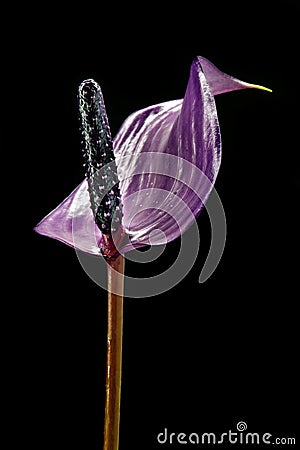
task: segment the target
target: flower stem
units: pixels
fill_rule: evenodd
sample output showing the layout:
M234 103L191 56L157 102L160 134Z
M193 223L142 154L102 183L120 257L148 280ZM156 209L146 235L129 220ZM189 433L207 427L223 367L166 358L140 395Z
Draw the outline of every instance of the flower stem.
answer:
M123 256L119 255L118 257L110 261L107 267L108 293L108 316L107 339L107 354L106 377L106 395L105 410L104 433L104 450L118 450L119 442L120 407L121 391L122 348L123 318L123 298L124 272L125 260ZM118 294L113 293L118 291Z

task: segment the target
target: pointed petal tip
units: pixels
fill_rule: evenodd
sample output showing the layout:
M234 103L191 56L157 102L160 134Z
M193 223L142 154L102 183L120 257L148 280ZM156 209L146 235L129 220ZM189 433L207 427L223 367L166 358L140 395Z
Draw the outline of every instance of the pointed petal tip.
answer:
M262 90L269 92L273 93L272 92L274 91L272 89L259 85L254 84L250 84L249 87L252 88Z
M35 225L32 229L33 231L39 233L39 224Z
M47 232L44 228L43 225L43 221L41 221L32 228L33 231L41 235L46 235L47 237Z
M207 59L201 56L196 56L198 57L194 59L192 67L200 66L207 80L212 92L213 96L220 94L237 90L252 88L263 90L269 92L273 91L269 88L259 85L246 82L227 74L219 69L211 62Z

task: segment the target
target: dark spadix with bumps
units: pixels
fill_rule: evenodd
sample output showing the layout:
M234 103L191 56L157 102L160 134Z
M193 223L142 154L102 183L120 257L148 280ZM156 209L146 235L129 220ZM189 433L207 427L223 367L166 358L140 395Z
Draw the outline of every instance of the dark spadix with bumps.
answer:
M91 207L95 220L96 225L103 234L111 234L116 232L120 224L121 214L121 201L118 178L115 164L111 164L114 160L113 145L102 93L99 85L92 79L88 79L80 83L78 97L82 139L82 149L87 181ZM109 190L107 186L112 186Z

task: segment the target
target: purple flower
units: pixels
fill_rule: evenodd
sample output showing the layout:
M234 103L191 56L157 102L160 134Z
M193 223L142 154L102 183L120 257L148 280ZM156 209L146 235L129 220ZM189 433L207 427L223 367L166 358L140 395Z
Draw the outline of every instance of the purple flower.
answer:
M192 63L187 88L183 99L170 101L151 106L134 113L126 119L113 141L113 151L115 156L122 207L122 216L117 214L114 221L121 221L114 236L102 233L96 224L91 207L87 180L83 181L68 197L42 220L35 228L38 233L59 240L72 247L91 254L100 255L100 250L107 257L113 256L117 249L121 254L136 247L152 244L157 245L172 241L188 229L201 210L211 191L217 176L221 159L221 137L214 96L223 93L248 88L270 89L244 82L223 73L204 57L197 57ZM107 166L99 169L98 179L105 178L109 170L113 170L114 162L109 162ZM113 193L114 186L106 187ZM109 194L108 190L98 195Z

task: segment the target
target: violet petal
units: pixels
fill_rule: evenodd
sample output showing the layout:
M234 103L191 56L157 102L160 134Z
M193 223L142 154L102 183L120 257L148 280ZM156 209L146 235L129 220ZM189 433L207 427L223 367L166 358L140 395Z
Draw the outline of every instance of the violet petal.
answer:
M102 236L94 220L93 214L90 205L90 201L87 182L85 179L65 200L52 211L34 228L39 234L56 239L72 247L90 254L100 255L99 245L100 245ZM75 231L73 234L73 228Z
M218 172L221 156L221 140L214 95L239 89L254 88L269 89L243 82L223 73L205 58L197 57L192 63L189 81L184 99L171 101L148 107L130 115L121 127L114 140L114 152L116 156L124 216L122 220L122 225L130 238L131 244L127 241L119 250L123 253L137 246L148 244L158 244L171 241L183 233L197 216L210 193ZM35 231L43 235L57 239L75 248L91 254L100 255L99 247L102 237L92 214L87 186L87 182L83 181L58 207L49 214L35 227ZM156 233L157 228L165 234Z
M196 59L192 64L189 81L183 102L179 101L165 103L147 108L132 115L127 119L115 139L114 144L123 208L123 226L131 238L131 242L148 244L151 233L151 244L161 244L161 233L157 242L153 234L154 230L160 229L165 235L164 241L168 242L176 238L188 228L199 213L212 188L220 165L221 147L220 132L215 103L202 69L200 61Z

